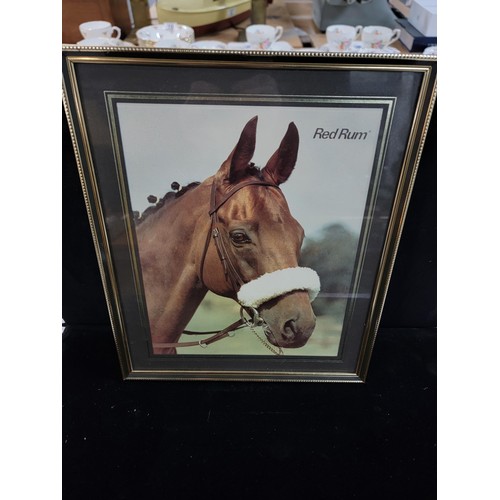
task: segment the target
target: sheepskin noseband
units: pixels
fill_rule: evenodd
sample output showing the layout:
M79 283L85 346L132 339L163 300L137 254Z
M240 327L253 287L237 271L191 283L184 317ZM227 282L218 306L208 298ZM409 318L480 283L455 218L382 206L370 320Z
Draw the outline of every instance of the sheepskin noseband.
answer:
M244 306L256 308L268 301L292 291L300 290L304 290L308 291L311 303L315 299L320 290L320 282L318 274L313 269L302 267L293 267L279 270L265 274L241 286L237 296L240 304Z

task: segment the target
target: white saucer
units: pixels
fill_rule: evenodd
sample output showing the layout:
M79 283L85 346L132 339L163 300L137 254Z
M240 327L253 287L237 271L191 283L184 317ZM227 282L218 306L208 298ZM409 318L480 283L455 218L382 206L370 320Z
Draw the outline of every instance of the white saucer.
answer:
M137 47L133 43L125 41L119 41L121 42L117 44L117 46L124 47Z
M135 47L135 45L129 42L123 41L119 39L115 38L95 37L97 38L89 38L81 40L76 45L83 46L98 46L119 47Z
M190 48L194 49L211 50L224 50L228 47L227 46L226 44L217 40L203 40L199 41L196 41L191 43L189 47Z
M401 52L397 49L389 46L383 49L372 49L364 47L362 41L354 41L349 49L350 50L342 51L342 53L352 52L359 53L365 53L396 54ZM320 47L320 51L327 52L335 52L330 50L328 44L325 44Z
M253 50L253 49L252 45L248 42L228 42L227 45L227 49L230 50Z
M317 48L312 48L305 47L307 48L297 48L293 50L296 52L318 52L321 50Z
M268 49L268 50L277 52L282 51L293 51L294 49L291 44L285 41L277 41L273 43L272 43Z

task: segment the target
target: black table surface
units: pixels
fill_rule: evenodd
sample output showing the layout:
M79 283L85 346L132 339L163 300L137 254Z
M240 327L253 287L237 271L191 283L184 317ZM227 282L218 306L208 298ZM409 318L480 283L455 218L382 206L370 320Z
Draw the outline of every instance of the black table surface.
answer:
M384 328L379 331L366 384L326 383L292 383L123 381L110 327L67 327L63 335L63 499L141 499L219 497L250 498L301 498L357 499L372 498L397 499L436 499L436 331L432 328Z

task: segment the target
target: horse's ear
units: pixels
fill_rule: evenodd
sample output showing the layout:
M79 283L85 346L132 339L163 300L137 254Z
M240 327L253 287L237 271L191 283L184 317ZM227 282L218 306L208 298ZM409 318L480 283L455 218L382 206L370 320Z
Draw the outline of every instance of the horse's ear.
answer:
M296 163L298 153L299 139L298 129L295 124L291 122L277 150L271 157L263 170L264 175L271 178L272 181L278 185L283 183L288 179L294 168Z
M256 116L247 122L241 133L238 143L220 169L221 174L232 183L237 181L246 175L248 171L248 167L254 154L256 141L256 132L258 117Z

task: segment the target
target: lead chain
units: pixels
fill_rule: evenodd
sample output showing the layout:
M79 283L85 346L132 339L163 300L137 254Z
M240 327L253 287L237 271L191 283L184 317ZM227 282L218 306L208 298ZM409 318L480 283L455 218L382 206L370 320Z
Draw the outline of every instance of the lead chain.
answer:
M284 353L281 347L282 346L278 346L278 350L277 350L270 344L264 339L262 338L251 324L248 324L248 325L250 329L255 335L262 344L275 355L283 355Z
M242 306L240 309L240 316L243 323L248 326L262 344L275 355L283 355L284 353L281 347L277 341L272 331L265 322L259 315L257 310L253 308L246 308L246 309ZM278 346L278 351L270 344L258 334L255 328L257 326L261 326L263 329L268 331L275 339ZM246 318L244 314L245 310L252 315L252 321Z

